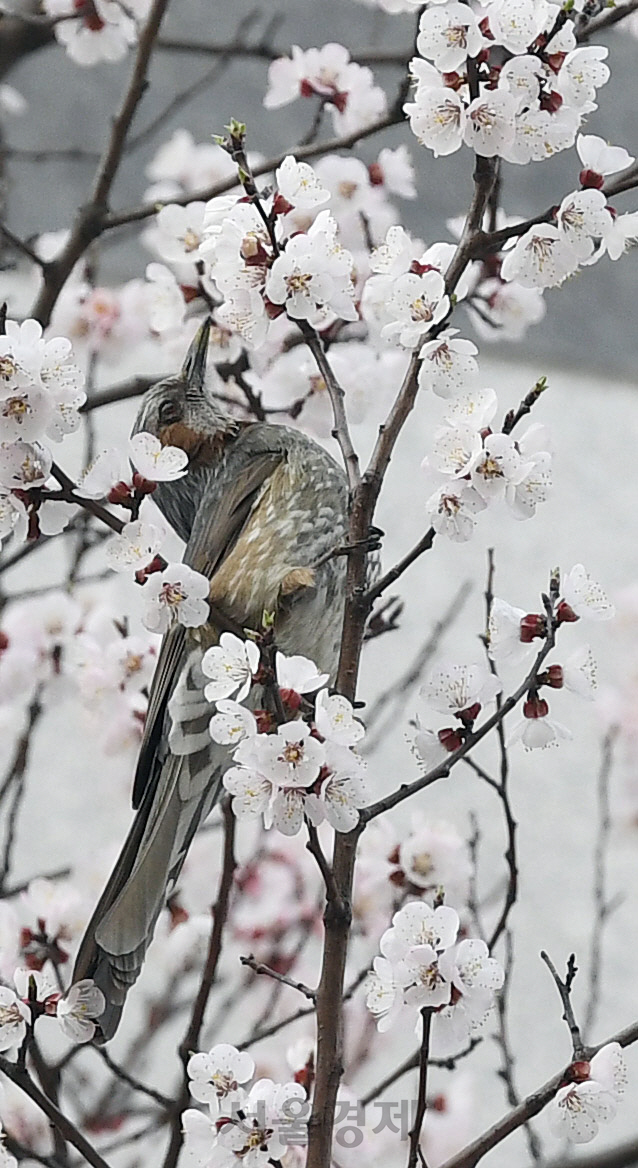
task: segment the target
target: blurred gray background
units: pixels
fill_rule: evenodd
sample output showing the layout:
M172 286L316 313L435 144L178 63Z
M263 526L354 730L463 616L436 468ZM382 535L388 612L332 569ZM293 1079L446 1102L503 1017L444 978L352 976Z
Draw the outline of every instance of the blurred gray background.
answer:
M6 119L8 222L22 236L65 226L89 188L95 160L81 154L100 150L131 66L131 56L124 63L84 69L75 65L55 43L22 60L6 77L30 102L26 115ZM311 124L315 103L300 101L271 113L262 107L268 61L241 56L221 67L213 57L159 49L150 72L150 86L133 126L133 137L153 123L174 98L201 80L197 93L168 116L159 131L144 139L124 160L113 192L112 207L119 208L140 202L148 180L143 172L157 148L179 125L189 129L197 141L206 141L234 116L248 122L251 146L268 156L299 142ZM547 293L547 319L529 332L522 346L501 345L495 352L617 377L633 377L638 353L636 250L613 265L607 258L594 268L585 270L564 288ZM173 0L163 27L163 36L208 43L232 40L242 20L253 14L242 37L256 45L272 20L279 19L269 41L285 52L293 42L307 48L337 39L355 54L369 47L410 49L415 24L413 16L392 16L350 0L277 0L255 5L248 0ZM472 156L466 149L439 161L418 145L406 126L400 125L361 144L361 156L371 161L382 146L408 142L418 171L419 201L403 205L406 226L429 242L449 238L445 218L463 213L469 197ZM610 46L611 82L599 91L600 109L591 114L586 129L638 155L638 120L636 116L636 60L638 41L626 31L613 30L598 39ZM573 149L547 163L503 167L503 206L508 212L531 216L576 187L579 161ZM100 262L101 279L108 281L140 275L149 256L135 244L135 229L125 228L110 235ZM374 70L392 100L400 83L399 69L385 66ZM80 156L39 160L19 153L53 148L78 149ZM638 207L638 192L617 197L619 213Z

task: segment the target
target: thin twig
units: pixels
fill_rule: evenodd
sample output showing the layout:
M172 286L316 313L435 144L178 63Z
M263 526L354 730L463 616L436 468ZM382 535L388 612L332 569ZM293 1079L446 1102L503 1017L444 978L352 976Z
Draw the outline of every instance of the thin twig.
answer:
M0 1055L0 1070L36 1104L68 1143L72 1144L93 1168L109 1168L107 1163L86 1138L74 1125L47 1097L36 1085L26 1069L11 1063Z
M606 860L611 828L611 817L609 784L613 761L613 750L618 731L613 727L604 737L597 786L598 810L598 826L594 857L594 901L595 909L591 935L587 1000L584 1013L583 1032L589 1037L594 1024L598 1008L602 981L602 945L603 933L614 903L608 901L606 886Z
M264 975L273 979L282 985L287 986L298 991L310 1000L314 1002L316 998L316 992L303 983L294 980L272 969L268 966L258 961L252 956L240 956L240 960L241 964L249 968L259 975Z
M575 961L575 955L571 954L568 960L565 980L561 979L553 963L545 951L541 951L540 956L547 966L553 978L559 993L563 1007L563 1018L568 1026L572 1041L574 1061L585 1058L585 1048L580 1029L575 1017L571 1000L571 991L576 974L578 970Z
M426 1007L421 1010L422 1024L422 1038L419 1056L419 1074L416 1112L413 1126L409 1134L409 1145L408 1168L415 1168L419 1159L423 1168L427 1168L427 1164L420 1145L421 1132L427 1105L427 1082L432 1015L432 1009Z
M23 255L43 270L45 270L47 265L42 259L31 247L31 246L11 231L6 224L0 222L0 232L7 240L12 245L14 249Z
M495 1034L495 1038L501 1050L502 1063L498 1073L504 1083L507 1102L512 1108L520 1105L520 1096L515 1085L515 1059L510 1042L507 1023L507 1016L509 1001L509 994L514 961L512 933L508 928L505 933L505 958L503 963L505 975L503 987L496 997L498 1028ZM525 1122L524 1127L531 1158L536 1162L542 1158L542 1148L539 1138L529 1122Z

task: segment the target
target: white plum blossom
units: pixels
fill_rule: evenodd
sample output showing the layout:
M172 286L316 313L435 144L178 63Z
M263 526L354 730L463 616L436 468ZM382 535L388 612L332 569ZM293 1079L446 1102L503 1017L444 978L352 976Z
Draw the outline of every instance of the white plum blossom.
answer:
M203 236L204 215L207 205L202 202L196 201L183 206L176 204L169 204L161 208L156 217L156 226L149 238L160 257L171 263L192 263L199 258L199 249Z
M445 535L455 542L465 542L473 536L475 522L475 515L486 508L487 504L474 488L461 482L454 482L440 488L427 499L425 509L428 520L436 532Z
M550 718L545 701L536 699L535 701L525 704L524 710L530 709L513 729L508 741L508 745L521 741L526 750L543 749L549 746L557 745L560 740L571 740L573 736L570 730L561 723Z
M121 533L108 540L105 546L105 555L109 567L118 572L144 568L149 565L161 547L163 540L163 532L156 526L140 519L124 525Z
M546 308L541 289L525 287L513 281L508 283L498 278L485 280L481 285L481 314L474 313L470 304L469 308L475 329L483 339L490 341L501 340L521 340L529 326L539 322L545 314Z
M168 564L163 572L151 574L144 587L145 607L143 621L146 628L153 632L165 633L175 623L194 628L201 627L208 619L209 607L207 600L210 584L208 578L181 563Z
M315 664L309 659L299 655L287 656L277 650L275 657L275 663L277 682L280 689L293 691L299 694L312 694L328 681L329 675L318 672Z
M14 534L19 542L25 541L28 530L28 516L24 503L13 493L0 487L0 540L4 539L7 535Z
M555 1136L568 1139L572 1143L587 1143L598 1134L600 1124L609 1122L615 1116L618 1104L622 1099L627 1079L625 1063L619 1043L615 1042L602 1047L593 1057L589 1063L575 1064L579 1071L579 1081L561 1086L547 1109L549 1126ZM581 1075L589 1076L581 1079Z
M345 320L357 320L358 316L353 299L354 290L352 282L352 256L336 242L336 223L328 211L319 214L307 233L294 236L274 262L266 280L265 294L272 303L284 305L290 317L320 324L327 312L331 312Z
M589 258L594 249L594 239L604 237L611 224L611 216L607 206L605 195L600 190L588 189L568 194L563 200L557 212L557 224L570 246L581 262Z
M476 431L480 431L489 427L498 407L498 399L494 390L489 387L476 387L454 398L446 408L446 421L452 426L467 426Z
M221 744L235 746L245 738L253 736L257 733L257 726L255 716L238 701L227 699L216 699L216 712L209 722L209 732L214 741Z
M578 255L563 232L552 224L541 224L528 230L505 255L501 269L502 278L507 281L514 280L526 287L544 288L559 285L578 268Z
M442 887L445 891L447 900L451 891L458 891L462 897L466 894L470 868L465 844L459 833L451 824L444 822L428 822L419 827L400 843L398 858L399 870L412 886L434 894Z
M557 78L556 87L565 103L580 111L586 112L590 103L595 101L597 89L608 81L611 72L604 62L608 54L608 48L600 46L585 46L576 48L567 54Z
M420 690L420 694L424 701L434 709L442 713L462 713L477 704L483 705L493 700L502 689L501 683L484 664L449 661L434 669Z
M0 984L0 1052L11 1061L15 1061L19 1050L26 1036L27 1028L31 1021L31 1009L18 997L14 991Z
M352 705L347 698L339 694L330 695L326 689L322 689L317 696L315 706L315 724L319 732L326 741L339 745L351 747L356 745L365 735L365 729L362 723L354 717L354 713Z
M326 777L322 779L317 796L309 794L306 799L306 813L317 824L323 821L324 817L336 831L347 832L353 829L359 821L359 809L365 806L368 801L368 792L364 781L365 765L359 757L346 747L330 743L326 747L324 766L328 772Z
M79 7L70 0L44 0L44 7L47 14L53 17L73 17L74 9L78 12L76 19L58 19L53 28L56 39L65 47L70 59L82 66L91 66L101 61L112 62L122 59L136 39L136 26L128 7L125 11L115 0L90 0Z
M422 901L410 901L393 916L391 928L384 933L380 941L380 948L383 955L392 962L403 960L408 952L415 947L429 945L437 952L447 949L455 943L460 924L459 917L454 909L446 905L441 905L435 909Z
M148 284L148 307L149 325L152 331L160 334L180 328L184 321L186 310L186 305L183 293L173 272L163 264L152 262L147 265L145 273Z
M83 498L98 499L106 497L113 486L122 481L127 481L130 476L130 468L124 452L119 448L113 448L100 452L86 469L79 475L76 493Z
M426 342L420 350L421 364L419 370L419 385L421 389L432 389L434 393L443 398L451 398L463 392L474 380L478 374L478 364L475 358L478 349L472 342L456 337L459 330L451 328L445 330L434 340Z
M506 486L506 500L515 518L523 520L532 517L535 513L537 505L546 501L552 486L551 453L544 451L540 451L532 454L527 461L527 468L524 475L517 481L509 481ZM517 444L522 451L522 444L520 439Z
M423 339L423 335L429 328L438 323L446 316L449 310L449 299L445 293L445 284L440 272L428 271L421 275L410 272L398 277L393 283L386 302L386 309L391 319L389 323L383 327L381 335L385 339L394 340L407 348L412 348Z
M501 433L492 433L485 438L481 455L474 462L471 472L471 483L486 502L505 497L507 488L515 487L524 480L531 467L522 457L513 439L508 435Z
M436 68L444 72L452 72L464 64L467 57L474 57L479 53L483 45L483 37L476 17L470 8L456 0L452 0L448 3L427 8L420 18L416 47L422 57L432 61Z
M195 1053L189 1060L186 1068L189 1079L189 1090L194 1099L208 1104L212 1118L216 1118L221 1115L231 1115L233 1107L244 1102L247 1094L241 1085L247 1082L254 1075L255 1065L253 1059L245 1052L241 1052L229 1044L218 1044L206 1053Z
M187 472L188 462L188 456L186 452L178 447L162 444L159 438L145 431L140 431L132 436L129 441L129 452L131 460L139 473L149 480L158 482L173 481L184 476Z
M597 671L596 662L589 645L583 645L570 654L562 666L562 678L565 688L588 700L593 700L596 694L597 686Z
M515 607L498 597L494 597L491 605L488 628L490 656L498 663L506 661L516 664L523 662L533 651L533 644L521 641L521 622L526 615L525 610Z
M406 1012L406 1005L403 999L403 969L394 965L387 959L378 955L373 962L373 970L368 975L365 982L366 998L366 1005L377 1021L377 1028L381 1034L390 1029Z
M414 166L408 148L404 143L395 148L384 147L380 152L376 161L370 169L375 183L380 178L383 185L390 193L406 199L414 199L417 195Z
M277 185L280 195L294 207L305 209L322 205L330 200L330 192L323 187L313 169L309 164L302 162L297 162L293 155L288 155L277 169L275 175Z
M630 155L624 147L612 146L596 135L586 135L578 134L576 141L576 148L584 169L600 176L606 176L626 169L636 160Z
M32 487L44 486L52 465L52 457L47 448L36 442L30 443L19 440L10 444L0 446L0 485L12 489L26 490Z
M600 585L587 572L582 564L576 564L570 572L563 576L562 585L562 598L576 616L596 621L612 619L615 615L615 608Z
M106 1003L104 995L92 979L84 979L72 985L60 999L57 1004L57 1018L64 1035L76 1043L88 1042L94 1037L96 1030L96 1023L92 1020L99 1017L105 1011Z
M478 155L489 157L502 154L514 139L516 106L514 98L505 90L493 90L480 95L471 102L467 108L463 139Z
M610 221L603 238L600 246L587 263L594 263L606 253L612 261L616 261L622 256L629 246L635 245L638 240L638 212L630 212L622 215L610 216Z
M504 981L504 971L499 962L490 956L487 944L482 939L466 938L453 949L447 949L441 959L440 964L443 975L463 994L470 993L474 990L485 991L494 991L502 988Z
M546 24L549 9L544 0L499 0L489 7L490 30L495 38L496 42L516 54L525 53L527 47L533 43Z
M309 728L303 721L297 720L281 724L275 734L260 735L246 743L241 743L235 754L236 760L243 762L253 755L258 760L259 769L274 783L281 787L298 785L305 787L314 782L318 775L325 758L325 748L315 739L311 737Z
M216 310L218 324L225 327L232 333L237 333L248 348L252 349L259 348L266 340L269 323L263 299L258 289L237 287L229 296L227 300Z
M412 132L420 143L433 151L435 157L450 155L462 146L466 120L465 108L458 92L447 87L437 86L424 88L417 92L416 100L405 104L403 108L409 119Z
M244 640L229 631L221 634L219 644L208 649L202 659L201 668L205 676L210 679L204 690L206 699L211 702L232 697L238 702L242 702L250 690L253 677L260 667L260 652L255 642L249 639Z
M423 466L455 479L466 479L480 458L483 450L483 444L480 433L471 425L459 424L459 425L438 427L434 432L432 452L428 459L424 460Z

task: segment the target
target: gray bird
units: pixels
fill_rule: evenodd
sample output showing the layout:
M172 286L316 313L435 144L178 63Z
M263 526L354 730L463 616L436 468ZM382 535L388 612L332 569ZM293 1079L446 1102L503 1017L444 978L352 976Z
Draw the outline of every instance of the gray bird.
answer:
M146 393L132 432L150 431L165 445L179 446L189 454L188 473L179 480L160 483L153 496L166 519L186 544L184 563L209 577L211 608L241 628L260 629L264 610L275 613L276 644L286 654L303 654L334 679L337 665L344 604L345 558L329 555L346 537L348 491L344 473L325 450L295 429L261 422L240 422L224 411L204 387L210 325L208 320L198 331L179 375L157 383ZM196 830L220 796L222 775L230 764L228 749L212 742L207 728L212 710L203 693L202 655L224 630L212 615L207 625L194 631L176 623L164 636L150 693L147 717L134 782L133 805L137 812L117 863L89 923L76 960L73 979L93 978L106 997L106 1009L98 1020L101 1041L109 1041L117 1028L128 991L139 975L159 914L177 879Z

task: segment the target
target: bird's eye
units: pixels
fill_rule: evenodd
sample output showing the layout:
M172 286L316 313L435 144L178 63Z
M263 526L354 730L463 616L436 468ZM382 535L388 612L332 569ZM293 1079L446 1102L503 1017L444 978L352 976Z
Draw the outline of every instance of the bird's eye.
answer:
M181 420L182 414L181 403L174 398L168 398L160 403L158 413L160 423L165 424L173 423Z

